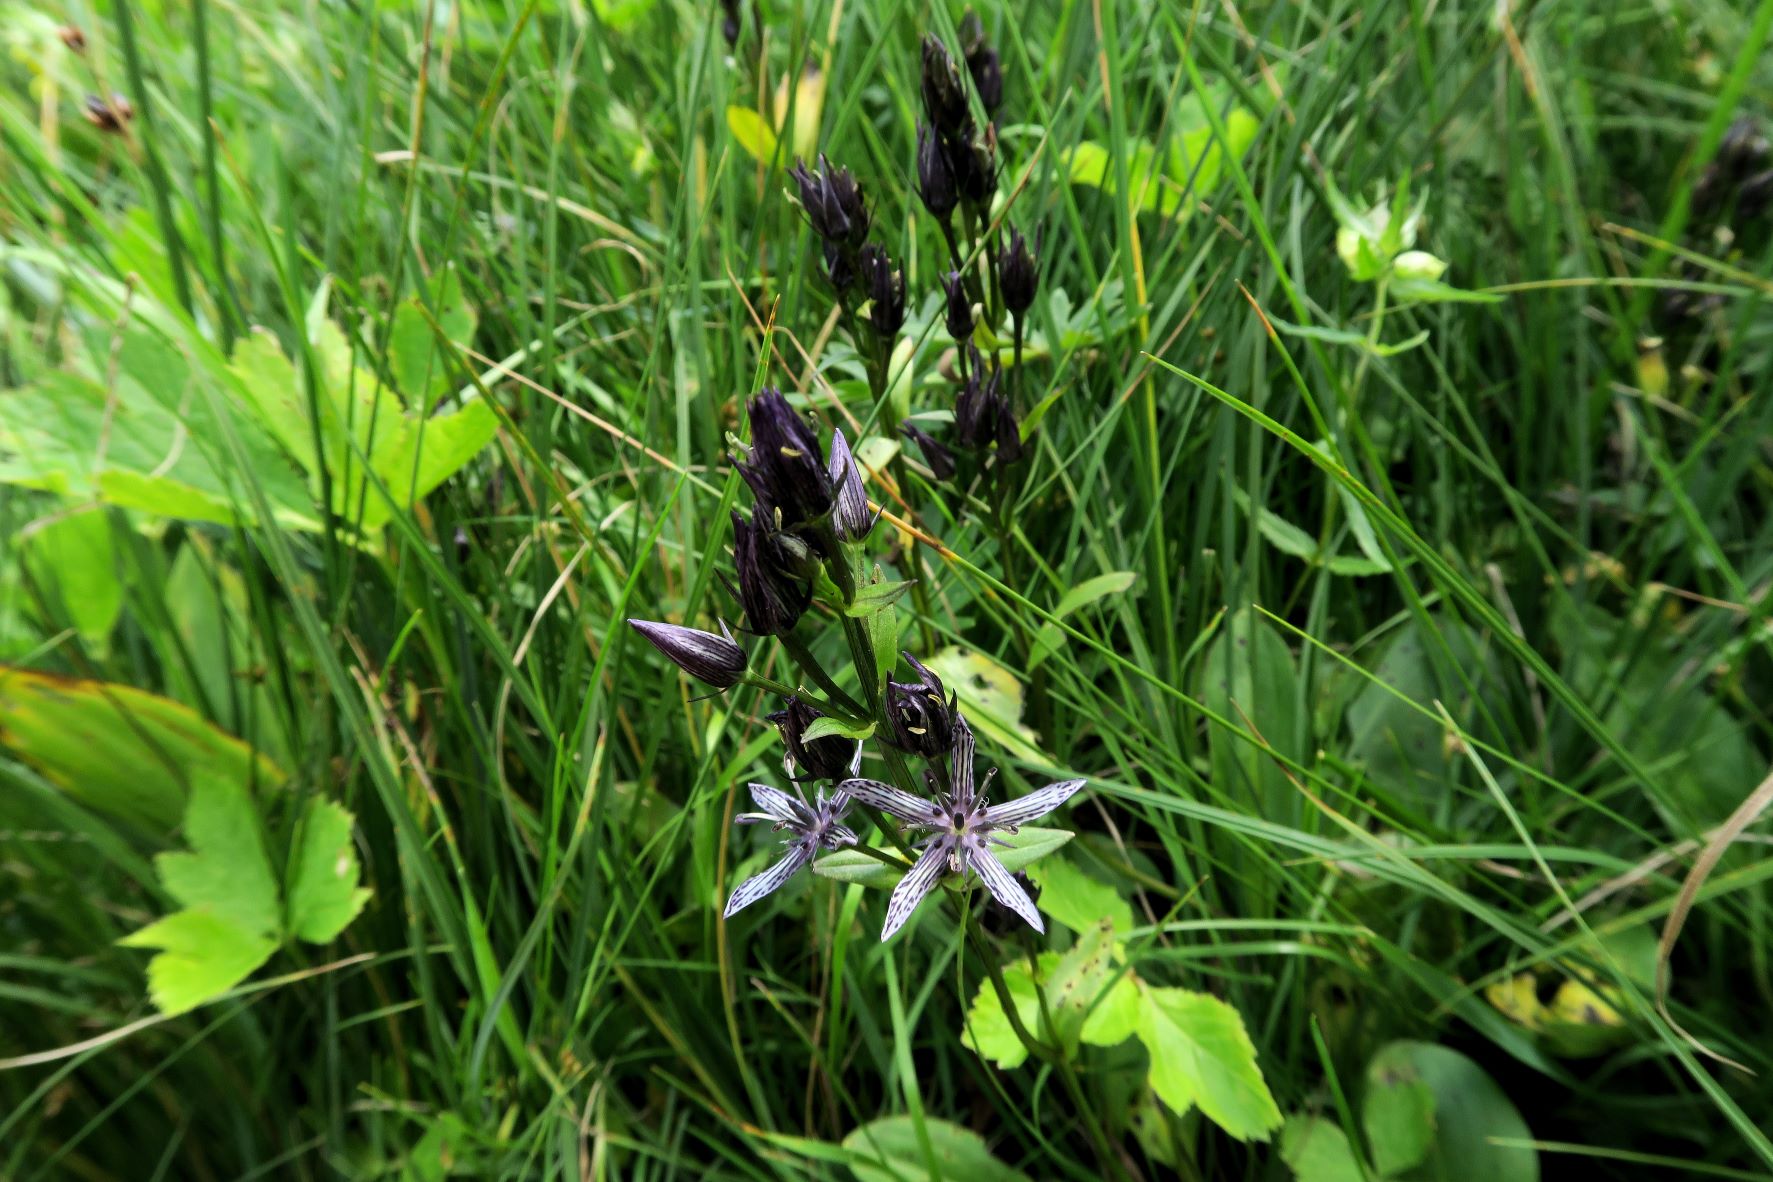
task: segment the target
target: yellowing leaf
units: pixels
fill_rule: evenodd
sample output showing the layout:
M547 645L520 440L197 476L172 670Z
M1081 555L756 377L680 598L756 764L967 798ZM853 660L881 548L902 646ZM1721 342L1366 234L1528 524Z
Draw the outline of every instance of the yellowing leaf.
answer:
M183 910L119 940L123 946L161 949L148 967L149 993L157 1008L168 1015L185 1012L233 988L264 963L276 949L276 942L268 936L255 933L210 910Z
M1149 1052L1151 1086L1161 1099L1178 1115L1197 1105L1205 1115L1239 1140L1266 1140L1283 1120L1256 1062L1256 1053L1238 1011L1211 995L1172 988L1147 988L1137 1033Z
M729 131L739 146L760 163L768 164L776 156L777 140L775 132L761 114L749 108L729 105L726 109L726 118Z
M352 839L353 816L337 803L317 800L311 802L302 821L290 868L287 887L287 929L291 935L313 943L327 943L336 937L360 913L371 892L358 886L360 868Z
M1021 722L1024 705L1024 688L1015 675L983 653L949 645L926 660L925 664L940 677L948 689L958 694L965 716L977 731L1025 761L1042 764L1048 762L1036 746L1036 733Z
M180 820L190 782L205 776L271 787L285 780L282 770L181 704L128 686L65 678L29 670L0 668L0 746L19 756L75 800L126 820L168 833Z

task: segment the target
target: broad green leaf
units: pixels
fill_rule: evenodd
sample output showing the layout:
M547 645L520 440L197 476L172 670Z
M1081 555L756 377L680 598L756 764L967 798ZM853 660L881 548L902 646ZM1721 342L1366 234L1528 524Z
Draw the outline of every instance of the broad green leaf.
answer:
M1090 877L1063 857L1053 857L1042 861L1028 872L1040 888L1039 910L1076 932L1086 932L1106 918L1115 932L1125 933L1134 926L1131 905L1110 886Z
M1329 1118L1294 1115L1286 1119L1281 1135L1280 1156L1292 1170L1298 1182L1368 1182L1342 1128Z
M859 1182L923 1182L933 1176L912 1116L894 1116L878 1119L849 1132L841 1144L853 1154L848 1166ZM935 1165L943 1178L968 1182L1028 1182L1027 1177L992 1155L983 1137L969 1129L945 1120L925 1117L923 1125L935 1159Z
M285 776L273 763L180 704L128 686L72 679L27 670L0 668L0 745L16 754L73 798L96 809L161 832L170 832L180 821L191 781L206 775L241 784L276 786Z
M1283 1121L1257 1064L1255 1051L1239 1013L1228 1004L1210 995L1173 988L1146 987L1137 1034L1149 1052L1151 1085L1160 1098L1178 1115L1197 1105L1202 1113L1239 1140L1265 1140Z
M593 0L593 7L600 21L616 34L628 32L655 7L657 0Z
M1021 723L1024 706L1024 688L1014 674L983 653L949 645L925 660L925 664L941 678L947 688L958 695L965 714L975 730L1020 758L1032 763L1045 764L1047 759L1038 749L1036 732Z
M992 981L987 978L980 981L962 1032L962 1042L982 1057L994 1061L1000 1069L1009 1070L1021 1065L1028 1058L1028 1050L1016 1033L1005 1011ZM1039 1037L1039 993L1030 967L1025 959L1016 959L1003 966L1004 983L1025 1029ZM1037 959L1042 979L1050 975L1059 958L1058 952L1041 952Z
M864 886L890 888L896 884L910 865L890 866L856 850L840 850L817 860L813 865L814 872L839 881L858 883ZM1018 833L1002 838L1010 845L993 851L1002 865L1014 872L1053 852L1073 837L1072 831L1024 826Z
M1369 778L1407 803L1426 807L1452 788L1456 757L1445 742L1445 727L1434 718L1414 709L1397 695L1423 706L1441 700L1457 720L1467 720L1473 708L1467 680L1481 692L1486 687L1489 664L1477 635L1460 621L1436 616L1430 640L1414 620L1404 625L1388 646L1372 673L1379 684L1365 683L1349 704L1346 717L1350 733L1349 756L1364 765ZM1443 643L1453 659L1443 677L1436 677L1436 661Z
M1144 1001L1141 993L1142 983L1129 971L1119 976L1087 1015L1079 1036L1082 1042L1098 1046L1115 1046L1136 1034Z
M874 722L855 722L831 715L824 715L814 720L806 729L802 736L802 740L808 742L823 738L835 736L858 740L866 739L874 733L875 726Z
M357 886L361 872L352 839L353 816L337 803L316 799L309 803L299 829L287 880L287 932L311 943L327 943L336 937L361 911L371 892Z
M1301 713L1296 672L1291 650L1269 623L1247 607L1226 617L1217 636L1203 655L1199 672L1202 701L1239 729L1253 730L1274 750L1299 760L1307 749L1307 717ZM1280 822L1299 812L1298 794L1270 753L1215 724L1208 731L1210 763L1218 789L1253 803L1265 815Z
M270 937L281 928L278 889L264 845L257 812L247 786L241 780L205 775L195 778L184 817L183 836L191 851L158 854L154 862L167 891L185 908L208 911L249 933Z
M230 990L267 961L276 948L276 941L263 933L257 933L210 910L181 910L119 940L122 946L160 949L148 965L149 995L158 1009L169 1015L185 1012Z
M1465 1182L1478 1178L1488 1182L1538 1182L1539 1162L1535 1150L1501 1145L1497 1141L1531 1141L1533 1133L1500 1087L1474 1061L1456 1051L1430 1043L1398 1040L1381 1049L1368 1066L1369 1080L1394 1085L1400 1082L1421 1081L1433 1095L1436 1129L1426 1160L1398 1176L1405 1182Z
M730 132L737 143L757 162L767 164L775 157L777 146L776 132L760 113L750 108L733 105L726 107L726 121Z
M1133 571L1115 571L1088 579L1067 591L1052 611L1055 616L1062 619L1079 609L1107 596L1125 592L1133 583L1137 576ZM1064 644L1065 634L1055 623L1047 622L1041 625L1028 666L1031 671Z
M101 654L107 650L109 635L122 611L125 589L109 518L103 509L93 508L55 516L27 533L22 548L24 564L42 595L59 606L83 638Z
M1106 925L1096 925L1082 935L1067 953L1045 952L1037 957L1038 981L1024 958L1004 966L1005 984L1022 1024L1041 1044L1073 1048L1081 1041L1113 1046L1133 1033L1133 1022L1128 1019L1128 993L1136 1013L1138 993L1133 977L1126 973L1102 996L1116 970L1118 947ZM1016 1034L991 980L981 981L969 1011L962 1042L1007 1070L1027 1060L1027 1049ZM1045 1026L1041 1009L1042 992L1053 1026Z
M1362 1124L1374 1165L1382 1175L1392 1175L1420 1164L1426 1157L1434 1138L1435 1124L1435 1100L1433 1094L1421 1080L1379 1077L1370 1073L1367 1093L1362 1105Z
M450 362L439 348L430 315L419 297L405 299L396 309L389 329L388 364L397 388L412 405L428 406L435 396L448 389L451 373ZM447 267L438 280L434 297L436 322L457 349L469 345L478 319L463 297L458 269Z
M889 603L884 609L867 617L864 622L875 661L875 675L877 682L884 684L898 660L898 640L901 624L896 607Z

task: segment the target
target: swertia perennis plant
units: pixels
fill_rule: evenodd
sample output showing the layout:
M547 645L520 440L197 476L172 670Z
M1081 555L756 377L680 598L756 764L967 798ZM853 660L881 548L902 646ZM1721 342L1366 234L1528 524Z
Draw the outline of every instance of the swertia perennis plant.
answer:
M733 890L724 912L728 917L790 881L825 852L851 849L902 874L886 910L881 939L891 938L946 876L977 876L995 900L1042 932L1041 915L1011 872L1057 844L1045 830L1039 844L1016 842L1022 826L1055 810L1084 786L1081 779L1064 780L1007 803L991 805L984 794L996 769L975 780L973 731L937 675L906 652L915 680L892 680L897 598L907 585L882 582L878 566L869 571L865 550L875 522L858 464L840 431L834 433L828 457L815 432L779 391L766 387L747 404L752 437L734 463L755 501L749 518L733 513L737 594L752 634L776 637L802 673L825 696L750 673L746 656L723 623L721 635L672 624L633 619L629 623L684 672L720 690L744 683L786 697L783 708L769 716L782 735L793 793L759 782L748 786L759 811L738 816L740 823L765 822L788 835L786 855ZM909 842L884 816L880 828L899 854L865 844L841 820L856 801L897 819L908 830L923 831L922 852L908 865ZM811 615L836 626L850 655L849 669L828 667L815 653ZM887 780L858 777L868 738L877 740ZM913 774L913 761L922 763L923 792ZM819 785L809 800L804 786ZM846 861L835 872L848 878Z

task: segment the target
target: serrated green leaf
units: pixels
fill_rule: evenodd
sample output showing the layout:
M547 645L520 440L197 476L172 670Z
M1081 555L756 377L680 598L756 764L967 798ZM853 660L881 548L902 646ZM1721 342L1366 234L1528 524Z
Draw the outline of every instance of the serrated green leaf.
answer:
M352 840L353 816L339 804L315 799L308 806L300 828L289 871L287 886L287 932L311 943L327 943L336 937L360 913L371 892L358 886L360 867Z
M1054 857L1045 860L1030 870L1030 875L1041 889L1039 904L1041 911L1076 932L1086 932L1106 918L1115 932L1124 933L1134 926L1131 905L1111 887L1089 876L1065 859Z
M1240 1014L1230 1005L1210 995L1173 988L1146 987L1137 1034L1149 1052L1151 1085L1162 1100L1179 1115L1198 1105L1203 1114L1240 1140L1266 1140L1283 1120L1257 1064L1256 1053Z
M923 1182L933 1176L913 1117L893 1116L872 1121L850 1132L841 1144L854 1155L847 1164L859 1182ZM923 1118L923 1129L941 1177L972 1182L1028 1182L1026 1176L993 1156L980 1134L943 1119Z
M1130 971L1118 978L1087 1016L1080 1033L1080 1041L1097 1046L1116 1046L1137 1032L1143 1002L1138 981Z
M962 1042L982 1057L993 1061L1003 1070L1013 1069L1027 1060L1028 1050L1016 1033L1005 1011L992 981L988 978L980 981L962 1032ZM1019 959L1002 966L1004 983L1025 1029L1034 1032L1039 1030L1040 996L1027 960ZM1043 979L1050 975L1059 960L1058 952L1042 952L1036 960Z
M1370 1077L1368 1090L1362 1106L1362 1125L1375 1167L1382 1175L1393 1175L1416 1166L1426 1158L1434 1138L1435 1122L1435 1102L1433 1093L1418 1079Z
M890 866L866 854L853 850L841 850L814 861L813 868L815 873L840 881L871 887L891 888L900 880L909 864ZM993 849L997 859L1008 869L1014 872L1053 852L1074 837L1072 831L1024 826L1018 833L1003 837L1009 848Z
M1368 1182L1342 1128L1327 1118L1295 1115L1287 1118L1281 1134L1280 1149L1281 1157L1292 1170L1298 1182Z
M830 715L823 715L816 719L807 727L802 736L802 742L810 742L819 739L833 737L841 737L857 740L866 739L874 733L875 726L874 722L857 722Z
M160 854L156 859L157 872L169 893L185 908L206 910L252 935L273 936L280 928L278 890L264 846L256 808L244 783L209 774L194 779L184 818L183 835L191 851Z
M168 916L117 941L124 946L160 949L148 965L149 995L158 1009L169 1015L185 1012L228 991L265 963L276 949L276 941L268 935L254 932L213 911L185 909Z

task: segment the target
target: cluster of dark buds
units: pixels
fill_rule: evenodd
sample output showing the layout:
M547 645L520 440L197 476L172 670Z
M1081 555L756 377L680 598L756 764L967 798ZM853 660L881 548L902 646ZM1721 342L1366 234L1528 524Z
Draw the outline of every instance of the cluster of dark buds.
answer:
M922 48L921 96L926 123L918 127L917 171L920 200L950 235L949 218L958 204L968 203L977 215L987 212L998 185L996 124L988 123L982 133L978 130L962 75L947 47L934 35L925 35ZM994 112L1002 97L1002 76L996 52L987 45L975 15L968 26L976 32L968 47L969 68L987 114Z
M889 939L908 919L919 903L934 890L944 872L976 874L998 902L1016 913L1038 932L1045 927L1031 899L990 849L1008 845L1001 835L1014 835L1020 826L1044 816L1063 804L1085 784L1081 778L1054 783L1005 804L991 805L985 793L997 769L989 769L982 783L974 784L974 738L965 718L956 713L952 759L952 788L930 801L880 781L857 778L844 781L838 791L896 817L909 829L929 831L920 843L923 852L896 887L889 902L881 939Z
M1723 138L1713 159L1702 173L1693 190L1692 206L1696 214L1707 215L1733 203L1738 217L1745 220L1752 219L1765 209L1773 195L1773 168L1769 165L1773 154L1768 140L1752 117L1742 116L1734 121Z
M113 93L108 99L96 94L90 94L86 96L82 112L86 121L101 131L112 134L120 134L133 119L135 114L133 105L127 97L119 93Z
M1002 392L1002 368L994 364L989 378L983 376L984 367L975 349L969 344L971 364L954 409L954 439L960 447L977 454L982 454L995 443L999 464L1015 463L1024 455L1019 424L1009 400Z
M880 245L867 241L872 221L861 186L847 168L833 166L822 153L815 172L799 161L789 173L796 186L799 203L812 229L820 237L826 277L855 329L866 307L866 324L873 337L873 364L884 373L885 361L905 321L906 289L903 273Z

